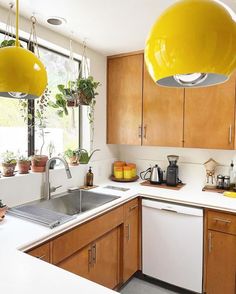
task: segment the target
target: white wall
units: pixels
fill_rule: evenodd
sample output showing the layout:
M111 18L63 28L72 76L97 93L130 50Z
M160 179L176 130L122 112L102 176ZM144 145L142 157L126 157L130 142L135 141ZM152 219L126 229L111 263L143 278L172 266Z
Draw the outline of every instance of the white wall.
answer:
M118 155L118 151L117 146L110 146L106 145L106 57L92 50L88 49L87 56L90 60L91 72L95 79L102 84L99 88L99 95L96 99L97 101L95 111L95 125L94 148L100 148L101 152L96 152L90 164L94 168L95 180L95 184L100 182L107 178L110 173L111 164ZM29 175L17 176L10 178L0 178L0 197L7 205L12 206L39 198L42 193L42 189L43 174L31 174ZM67 180L63 169L52 171L52 185L63 184L63 188L61 188L59 192L63 191L70 186L81 185L84 183L84 176L88 168L85 164L78 167L73 167L73 176L72 180ZM44 43L41 45L51 46L49 42L54 44L53 49L59 49L64 48L64 52L68 54L69 44L69 39L66 37L56 33L41 26L37 26L37 32L39 43ZM20 32L24 35L30 31L30 21L21 17L20 20L20 27L23 32ZM7 11L0 7L0 27L4 28L3 22L5 23L7 15ZM82 45L73 41L73 50L75 54L82 54Z
M212 158L220 164L217 168L216 173L228 174L229 167L232 159L236 166L236 151L204 149L182 148L177 148L138 146L128 146L120 145L119 148L119 158L123 160L136 163L138 168L138 172L142 171L155 164L158 164L161 168L165 170L168 165L167 155L171 155L172 154L180 156L178 164L179 166L179 176L182 181L188 184L194 185L195 187L203 186L205 181L205 169L203 165L209 158Z

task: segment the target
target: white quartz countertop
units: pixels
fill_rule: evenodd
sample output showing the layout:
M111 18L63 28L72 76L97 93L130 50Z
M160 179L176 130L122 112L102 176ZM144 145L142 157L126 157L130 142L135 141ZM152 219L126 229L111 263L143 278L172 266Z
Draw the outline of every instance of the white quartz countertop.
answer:
M21 251L28 249L61 233L79 224L129 200L139 195L159 200L180 203L193 206L204 207L232 212L236 213L236 199L224 197L221 193L202 192L200 187L195 187L187 185L178 191L174 190L152 187L141 186L140 181L132 183L120 183L108 181L92 191L96 192L120 196L118 199L92 210L77 216L77 218L67 223L52 229L8 215L6 217L4 221L0 223L0 279L1 291L5 294L11 294L16 293L21 294L54 293L61 294L66 292L72 294L76 293L111 294L115 292L90 281L75 275L43 261L39 260L24 253ZM105 188L107 185L128 188L129 190L125 192Z

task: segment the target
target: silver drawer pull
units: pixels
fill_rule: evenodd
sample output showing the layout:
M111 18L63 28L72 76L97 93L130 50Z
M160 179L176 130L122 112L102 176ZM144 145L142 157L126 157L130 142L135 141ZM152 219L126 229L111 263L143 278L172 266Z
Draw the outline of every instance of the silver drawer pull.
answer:
M228 224L232 223L232 221L228 219L224 219L215 217L215 218L212 219L216 222L222 222Z
M138 205L134 205L134 206L129 207L129 212L130 212L138 207Z
M41 259L45 258L46 256L47 255L42 255L40 256L36 256L36 258Z

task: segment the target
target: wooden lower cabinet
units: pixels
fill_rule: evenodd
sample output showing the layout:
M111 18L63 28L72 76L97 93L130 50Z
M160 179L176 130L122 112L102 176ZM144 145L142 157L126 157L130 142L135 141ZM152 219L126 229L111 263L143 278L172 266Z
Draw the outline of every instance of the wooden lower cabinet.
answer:
M50 242L49 242L47 243L46 243L35 248L28 251L27 253L30 255L47 262L50 262Z
M227 233L229 231L233 231L236 217L235 215L213 211L208 211L207 218L207 229L205 241L206 242L205 251L205 267L206 271L205 276L205 294L236 294L236 235Z
M123 282L126 282L139 268L139 259L140 255L139 248L140 250L139 241L139 205L138 198L124 205L124 213L125 217L124 224L124 241L123 264Z
M61 268L102 285L111 289L116 288L131 277L138 269L139 265L139 202L137 198L123 205L74 228L70 230L42 245L27 252L30 255L40 258Z
M83 277L107 287L113 289L118 285L119 281L119 262L120 240L120 227L114 229L97 240L85 247L66 259L56 265L66 270Z

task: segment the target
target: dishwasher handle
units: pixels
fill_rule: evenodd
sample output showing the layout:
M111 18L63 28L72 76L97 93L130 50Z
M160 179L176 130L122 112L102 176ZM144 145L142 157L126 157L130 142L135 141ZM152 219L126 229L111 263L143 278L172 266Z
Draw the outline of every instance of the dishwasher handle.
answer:
M172 212L180 214L203 217L203 210L202 208L198 208L181 205L163 202L160 201L143 199L142 202L142 206L148 208L160 210L164 212Z

